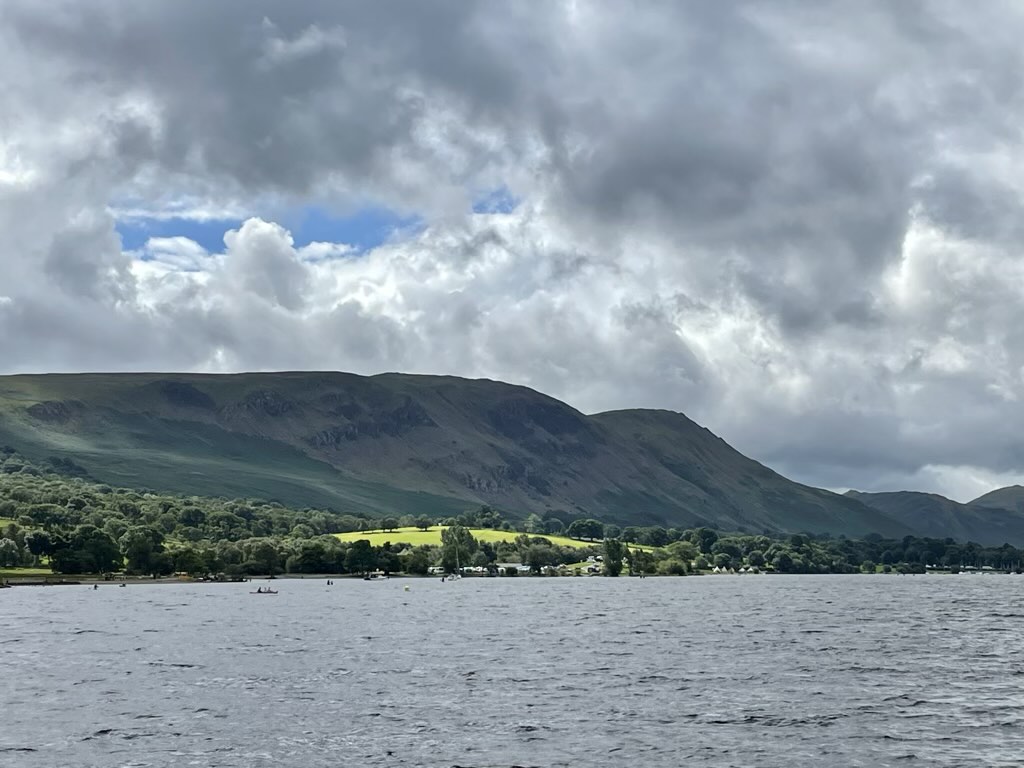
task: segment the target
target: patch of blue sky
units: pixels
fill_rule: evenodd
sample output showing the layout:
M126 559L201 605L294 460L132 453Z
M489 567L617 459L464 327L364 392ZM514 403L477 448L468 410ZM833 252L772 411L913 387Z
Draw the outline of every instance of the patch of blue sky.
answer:
M224 248L224 234L231 229L237 229L243 221L238 219L218 219L198 220L187 218L161 218L134 217L117 221L116 228L122 242L122 249L130 251L140 251L150 238L162 238L183 237L195 241L208 252L221 252Z
M276 222L290 231L296 247L301 247L313 242L341 243L351 247L350 253L364 253L387 242L412 237L424 228L422 217L397 212L383 207L365 207L345 215L335 214L323 208L310 206L282 211L253 213L266 220ZM245 219L238 218L197 220L185 217L133 217L118 220L116 227L125 250L141 251L150 238L184 237L194 241L211 254L224 250L224 234L229 230L239 228Z
M296 248L315 242L341 243L351 247L350 254L365 253L385 243L413 237L424 229L425 223L422 217L381 206L365 206L350 213L340 214L320 206L307 206L282 210L255 211L251 214L277 223L291 231ZM118 219L116 226L125 250L142 252L149 238L164 238L183 237L195 242L209 253L218 253L224 250L224 233L239 228L245 219L236 217L198 219L186 216L134 216ZM471 206L475 214L500 214L513 212L520 202L507 187L502 186L482 194Z
M471 208L475 214L505 214L510 213L518 207L520 199L514 196L507 187L502 186L489 192L476 200Z
M411 237L421 232L425 225L421 217L402 213L383 207L365 207L347 215L337 215L319 207L308 207L287 212L275 220L290 231L298 248L313 242L343 243L350 246L355 253L364 253L385 243Z

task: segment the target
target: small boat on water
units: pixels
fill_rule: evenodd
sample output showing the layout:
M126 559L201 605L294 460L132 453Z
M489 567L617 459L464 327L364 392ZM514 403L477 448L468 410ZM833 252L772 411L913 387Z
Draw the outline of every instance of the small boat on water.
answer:
M254 595L257 595L255 594L274 595L278 594L278 590L267 589L258 588L258 590L249 592Z

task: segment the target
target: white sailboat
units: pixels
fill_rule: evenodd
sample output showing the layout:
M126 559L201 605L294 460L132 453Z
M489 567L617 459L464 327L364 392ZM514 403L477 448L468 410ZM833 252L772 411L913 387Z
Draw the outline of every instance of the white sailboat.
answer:
M460 560L459 555L459 548L457 540L455 544L456 564L456 572L448 576L448 580L462 579Z

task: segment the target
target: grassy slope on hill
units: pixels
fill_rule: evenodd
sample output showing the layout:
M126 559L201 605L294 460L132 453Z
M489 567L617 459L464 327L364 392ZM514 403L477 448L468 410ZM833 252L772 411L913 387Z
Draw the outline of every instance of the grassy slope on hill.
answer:
M0 377L0 438L34 460L70 459L99 481L171 492L264 498L299 507L310 505L371 514L452 515L487 503L513 516L560 511L567 517L596 517L623 525L707 526L758 533L763 530L902 535L910 530L858 501L796 484L743 456L683 415L661 411L625 411L587 416L558 401L528 389L492 381L394 374L370 377L316 372L236 375L104 374Z
M1024 511L1024 486L1018 485L1014 485L994 490L979 497L969 502L968 506L1020 511Z
M206 423L165 420L142 414L109 413L88 431L66 433L56 430L40 430L20 419L0 419L0 444L11 444L30 459L43 464L50 457L68 458L84 468L92 478L114 486L210 496L259 498L292 506L324 507L352 513L380 514L382 510L396 514L457 515L473 507L473 502L359 479L306 454L286 443L227 431Z
M386 542L407 544L415 546L422 545L440 545L442 532L446 526L433 526L426 531L405 527L390 531L348 532L334 535L340 540L347 542L365 539L376 547ZM471 528L470 532L477 541L495 543L502 541L512 541L523 533L513 531ZM562 536L529 534L530 536L544 538L554 545L566 547L581 548L601 545L601 542L592 542L577 540ZM634 548L640 548L634 545L629 545Z
M635 410L604 413L591 417L620 440L634 441L645 460L644 471L671 473L692 495L693 507L714 516L720 529L758 533L765 529L841 533L856 530L900 537L910 530L874 509L865 510L865 504L829 492L792 482L765 466L739 453L719 437L680 414L666 411ZM629 491L618 494L622 504L630 503ZM614 504L615 491L607 491L609 502Z

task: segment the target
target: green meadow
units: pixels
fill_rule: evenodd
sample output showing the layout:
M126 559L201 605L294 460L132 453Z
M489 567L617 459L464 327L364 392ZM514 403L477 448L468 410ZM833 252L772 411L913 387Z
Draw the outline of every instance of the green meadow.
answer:
M335 534L336 538L344 542L350 542L358 540L367 540L374 546L379 546L386 542L408 544L413 546L428 545L440 546L442 532L447 526L436 525L424 530L412 527L403 527L388 531L358 531ZM479 542L497 543L514 541L523 532L476 528L469 528L471 535ZM585 541L554 535L526 534L533 538L544 538L552 545L572 548L601 547L602 541ZM630 544L631 548L650 550L654 548Z
M55 576L49 567L42 568L36 567L15 567L13 568L0 568L0 579L8 578L21 577Z
M424 530L412 527L404 527L388 531L358 531L335 534L338 539L345 542L360 540L368 540L373 546L379 546L385 542L410 544L414 546L423 545L431 545L440 546L442 532L447 526L436 525ZM479 542L495 543L504 541L511 542L517 537L523 535L521 532L492 529L469 528L471 535ZM592 546L599 546L601 542L586 542L561 536L545 535L539 537L547 540L553 545L580 548Z

